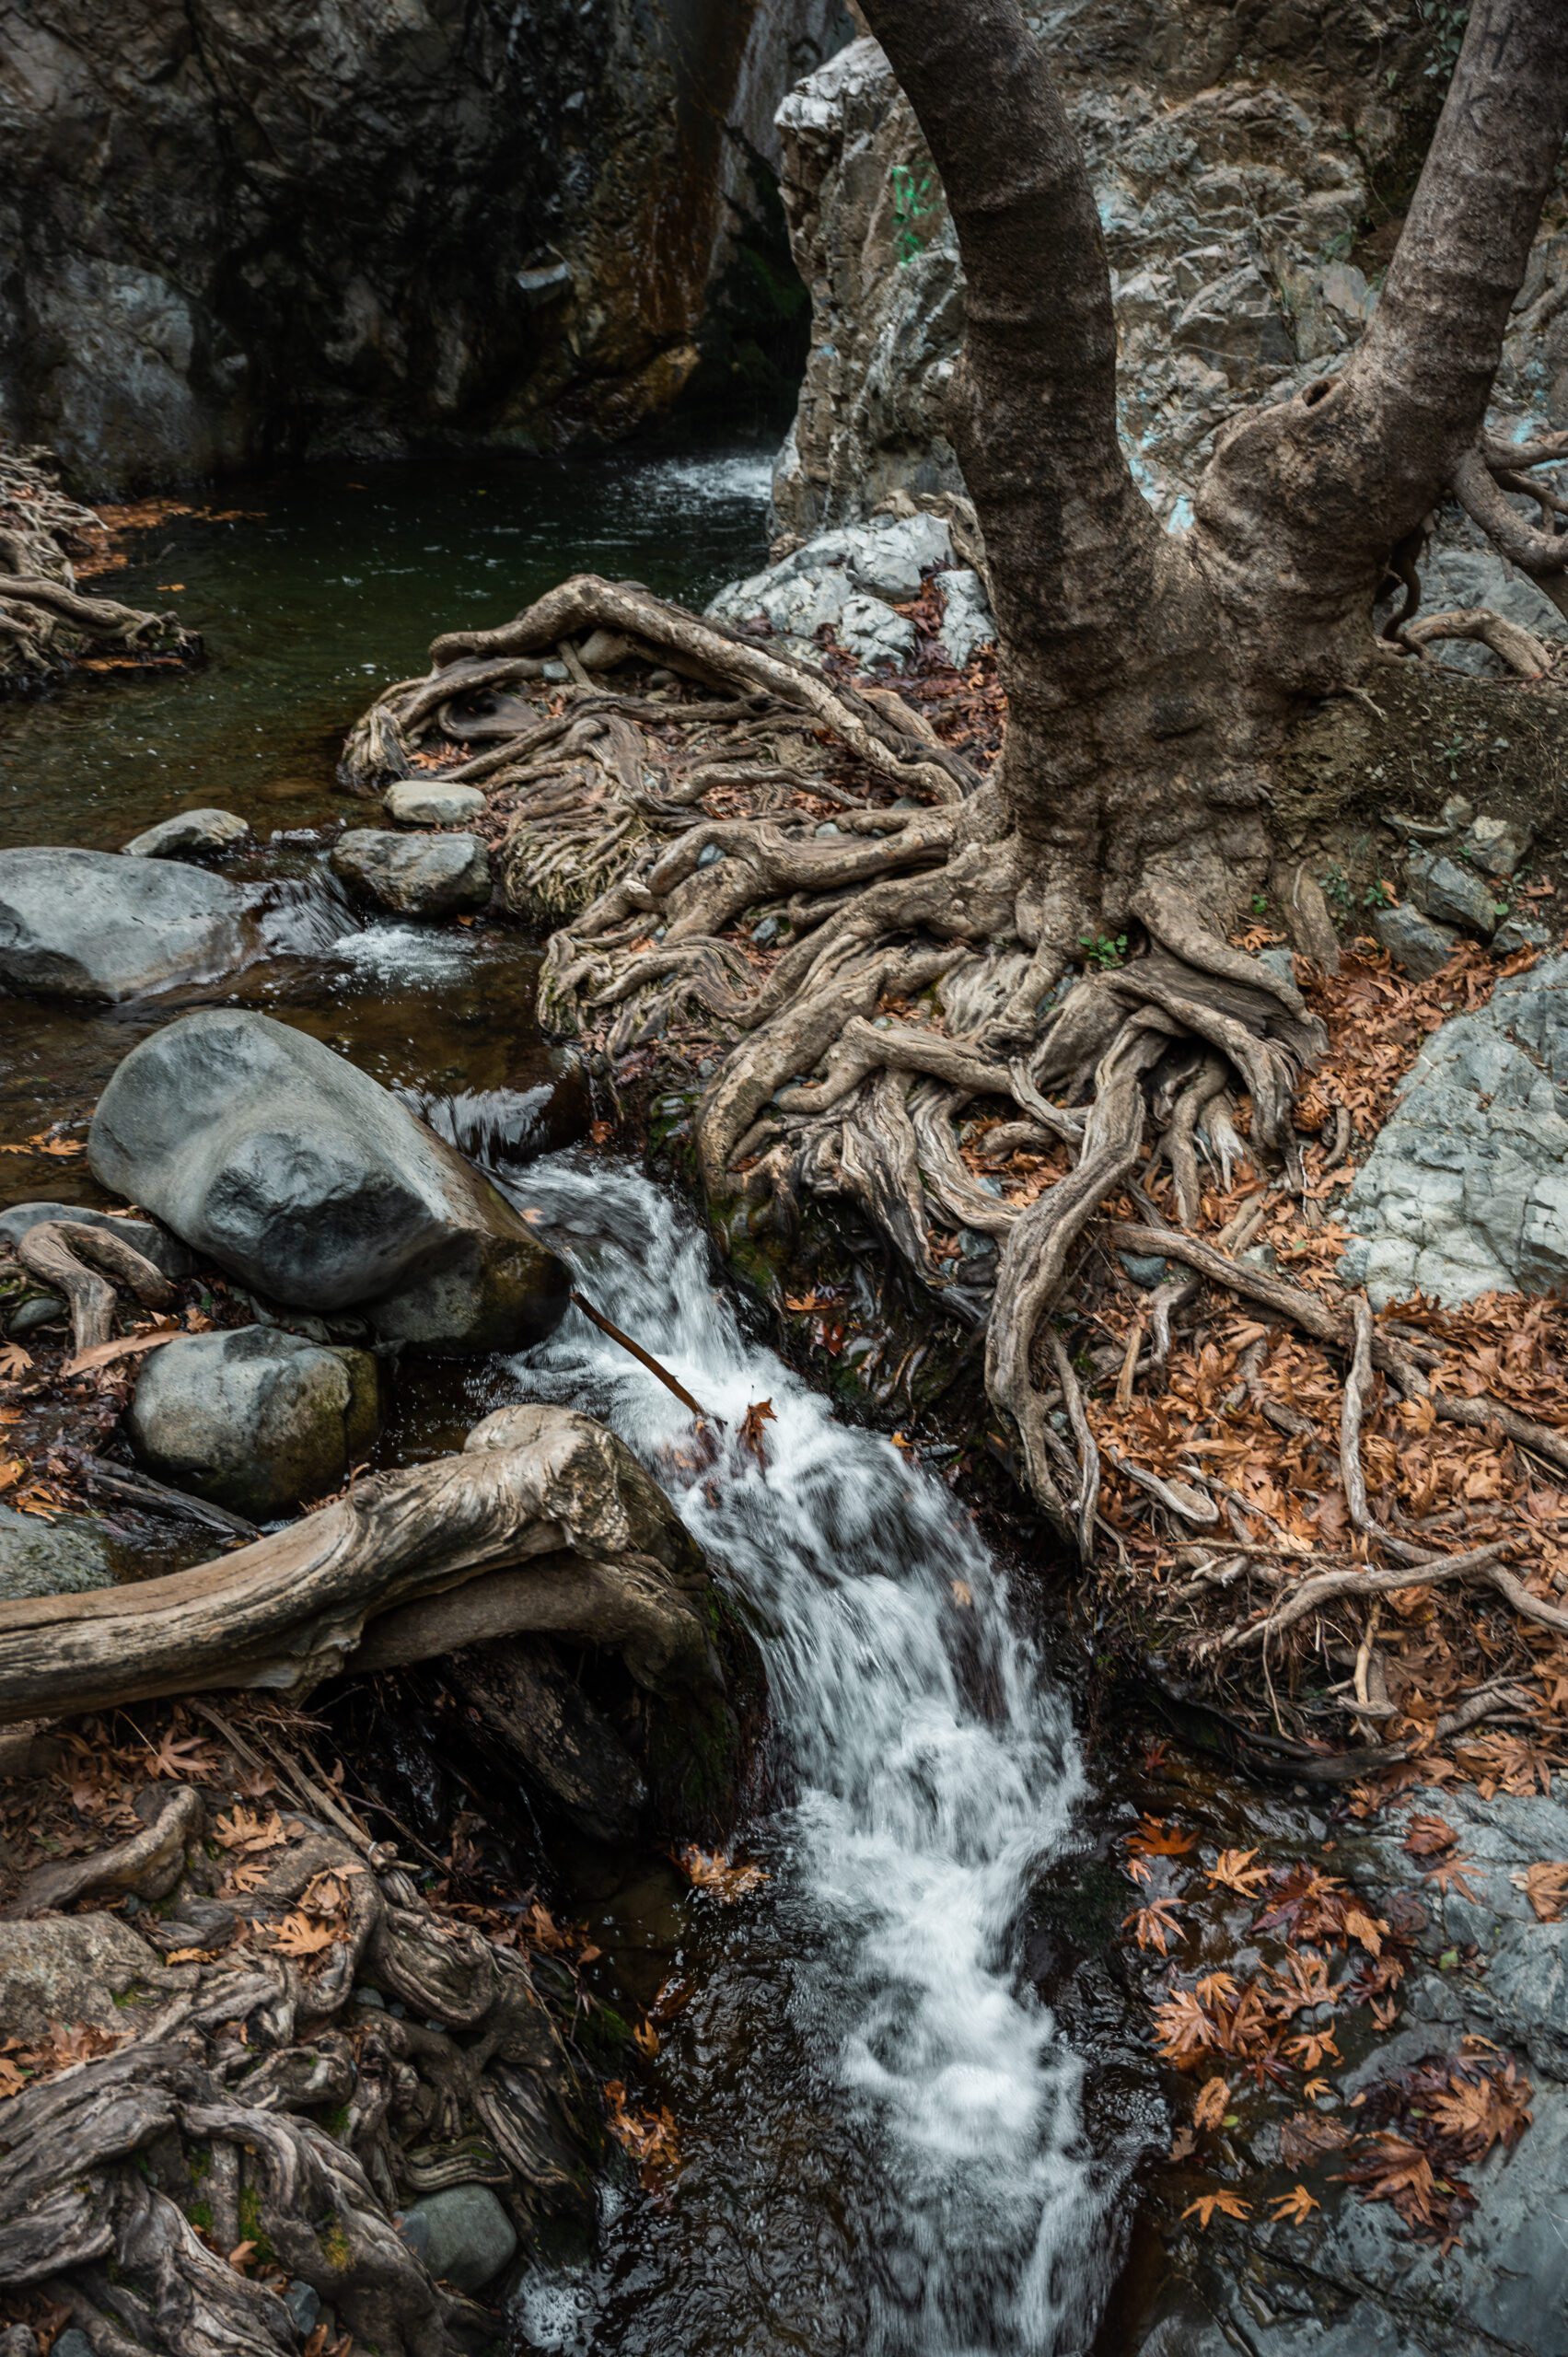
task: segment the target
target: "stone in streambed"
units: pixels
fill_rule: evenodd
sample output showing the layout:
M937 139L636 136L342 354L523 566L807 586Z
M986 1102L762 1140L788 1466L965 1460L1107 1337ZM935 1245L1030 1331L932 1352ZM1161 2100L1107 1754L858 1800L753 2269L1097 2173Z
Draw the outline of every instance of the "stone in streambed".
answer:
M1376 938L1400 970L1416 981L1430 979L1442 970L1458 946L1459 936L1453 929L1437 923L1406 901L1377 911L1372 921Z
M75 1515L33 1516L0 1504L0 1602L101 1588L115 1583L104 1535L92 1520Z
M355 829L343 835L331 854L333 871L354 896L405 917L438 917L482 909L489 903L492 886L489 858L484 844L470 833L412 836L374 829Z
M215 977L239 961L244 899L226 880L175 864L65 847L30 847L0 853L0 989L118 1003L176 983Z
M1455 924L1484 940L1490 940L1498 923L1499 911L1492 890L1474 870L1448 857L1416 849L1410 855L1407 873L1410 897L1424 914L1443 923Z
M314 1342L282 1329L255 1325L183 1338L149 1355L138 1380L128 1419L129 1436L139 1462L157 1478L261 1523L273 1519L303 1501L335 1489L372 1440L379 1420L376 1361L366 1352Z
M517 2235L496 2195L485 2185L470 2182L453 2186L425 2197L402 2215L400 2230L406 2244L424 2264L431 2277L450 2282L459 2290L472 2294L493 2281L512 2258L517 2247Z
M383 807L389 817L402 825L434 827L465 827L482 815L486 807L486 795L476 787L428 779L408 779L392 785L383 798Z
M124 846L124 855L133 858L182 860L223 853L252 839L250 825L234 813L216 807L179 812L140 833Z
M324 1316L359 1311L377 1336L446 1353L518 1350L553 1329L568 1301L569 1277L497 1190L385 1088L310 1036L251 1010L201 1010L162 1028L123 1060L102 1096L89 1132L88 1163L100 1182L145 1207L186 1242L269 1301Z

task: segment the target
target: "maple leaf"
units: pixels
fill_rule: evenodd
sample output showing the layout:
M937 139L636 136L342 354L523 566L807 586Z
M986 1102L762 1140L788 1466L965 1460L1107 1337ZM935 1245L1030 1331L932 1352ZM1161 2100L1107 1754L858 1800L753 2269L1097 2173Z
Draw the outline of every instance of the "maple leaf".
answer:
M1194 1992L1199 2001L1205 2005L1214 2003L1227 2003L1236 1998L1238 1984L1233 1975L1220 1971L1200 1977L1195 1983Z
M71 1158L84 1154L87 1150L85 1141L41 1137L33 1142L39 1154L58 1158Z
M1444 1897L1452 1892L1472 1900L1478 1900L1480 1896L1467 1877L1464 1868L1473 1863L1457 1851L1453 1855L1441 1859L1427 1871L1426 1878Z
M737 1865L723 1852L704 1852L694 1844L688 1845L677 1853L676 1860L694 1887L710 1892L727 1905L770 1880L767 1871L756 1864Z
M1549 1922L1562 1921L1568 1903L1568 1862L1539 1862L1527 1867L1523 1875L1511 1877L1516 1887L1524 1890L1539 1921Z
M1272 2198L1271 2206L1275 2223L1304 2223L1313 2211L1321 2206L1304 2186L1298 2183L1286 2194Z
M1181 2212L1182 2221L1196 2215L1201 2229L1206 2229L1216 2212L1230 2217L1243 2219L1250 2215L1251 2204L1230 2189L1223 2188L1199 2197Z
M1337 2060L1341 2059L1332 2030L1327 2029L1298 2036L1286 2041L1284 2051L1295 2059L1299 2067L1310 2072L1315 2071L1325 2058L1330 2056Z
M218 1764L203 1736L181 1736L170 1728L165 1730L148 1763L149 1773L155 1777L204 1781L215 1775Z
M29 2082L26 2072L10 2060L7 2055L0 2054L0 2100L6 2099L21 2093ZM6 2043L15 2049L17 2041L12 2040Z
M1198 2128L1208 2130L1220 2126L1229 2107L1231 2094L1229 2084L1222 2077L1216 2075L1204 2083L1194 2106L1193 2119Z
M1402 1846L1406 1853L1413 1858L1440 1856L1457 1847L1458 1836L1456 1829L1440 1817L1433 1816L1414 1816L1411 1820Z
M1269 1878L1271 1869L1266 1866L1254 1866L1250 1862L1258 1856L1257 1850L1225 1849L1221 1851L1213 1868L1207 1871L1206 1878L1211 1886L1226 1888L1248 1898Z
M1353 1903L1346 1906L1343 1920L1343 1929L1348 1935L1355 1940L1376 1957L1381 1955L1383 1936L1388 1933L1388 1924L1381 1919L1375 1919Z
M1178 1990L1153 2009L1156 2039L1165 2058L1182 2068L1220 2043L1219 2026L1192 1992Z
M218 1816L214 1829L216 1840L225 1849L255 1852L276 1847L287 1839L282 1820L275 1813L266 1818L238 1804L230 1814Z
M270 1869L267 1864L259 1860L239 1863L230 1869L222 1887L225 1895L247 1894L255 1891L266 1881Z
M1141 1950L1153 1947L1163 1956L1167 1954L1171 1939L1181 1937L1181 1929L1175 1919L1181 1902L1171 1898L1157 1898L1132 1911L1123 1920L1121 1929L1134 1926L1137 1944Z
M17 1342L0 1342L0 1379L16 1379L35 1364L30 1354Z
M763 1434L765 1424L776 1419L770 1399L749 1405L741 1424L738 1436L740 1445L753 1456L760 1467L765 1468L767 1460Z
M1131 1854L1137 1856L1175 1856L1184 1854L1196 1848L1198 1836L1169 1827L1166 1821L1145 1814L1140 1818L1138 1826L1126 1839L1126 1845Z
M653 2060L659 2051L661 2041L659 2032L651 2020L646 2019L633 2031L633 2041L648 2059Z
M281 1922L272 1928L272 1936L276 1946L285 1955L301 1957L318 1955L338 1943L341 1935L338 1928L331 1924L312 1920L302 1912L295 1911L285 1917Z
M12 1489L22 1479L28 1469L26 1460L13 1458L8 1460L0 1460L0 1493Z

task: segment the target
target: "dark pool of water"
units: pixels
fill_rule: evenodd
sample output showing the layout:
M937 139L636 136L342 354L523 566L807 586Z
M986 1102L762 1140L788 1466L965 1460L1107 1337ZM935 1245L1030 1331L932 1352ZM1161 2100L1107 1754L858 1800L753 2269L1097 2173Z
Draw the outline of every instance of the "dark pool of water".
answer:
M0 714L0 845L39 842L118 848L133 832L176 809L211 804L233 809L267 831L331 815L332 766L347 726L387 683L425 670L428 642L439 630L501 623L573 571L597 571L694 602L765 559L768 452L757 448L646 457L319 465L260 485L226 485L209 503L232 519L181 516L131 539L132 564L102 585L133 604L174 610L205 639L210 662L192 674L104 675Z

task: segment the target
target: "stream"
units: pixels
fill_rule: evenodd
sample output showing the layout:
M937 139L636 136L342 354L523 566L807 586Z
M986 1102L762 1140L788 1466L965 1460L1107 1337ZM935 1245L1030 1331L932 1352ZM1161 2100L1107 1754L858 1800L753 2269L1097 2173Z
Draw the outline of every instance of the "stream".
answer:
M169 810L207 803L238 810L271 842L231 871L272 900L273 956L222 984L108 1012L13 1003L0 1063L0 1140L87 1115L117 1061L147 1031L193 1003L256 1004L309 1029L437 1115L531 1213L607 1314L648 1347L733 1431L753 1404L771 1402L761 1465L736 1457L717 1484L681 1469L671 1451L691 1428L666 1391L574 1312L549 1343L510 1364L419 1375L381 1435L380 1463L449 1448L482 1410L524 1396L569 1402L610 1422L669 1488L760 1643L771 1701L764 1804L737 1840L769 1880L733 1908L700 1895L662 1859L563 1860L574 1906L602 1949L601 1992L633 2014L674 1979L691 1996L666 2033L656 2077L679 2124L682 2170L669 2193L651 2198L611 2172L596 2256L535 2270L517 2295L518 2348L609 2357L1070 2357L1091 2347L1115 2256L1118 2164L1093 2156L1083 2121L1084 2070L1026 1972L1024 1926L1037 1878L1065 1847L1086 1784L1069 1713L1010 1600L1008 1577L946 1488L879 1436L849 1424L756 1338L688 1209L637 1171L552 1137L559 1066L532 1018L537 950L507 926L439 932L354 916L327 878L322 848L346 812L331 775L343 730L383 679L420 668L432 629L501 620L566 573L590 567L695 600L763 556L767 459L749 452L308 473L223 498L227 516L161 521L112 586L135 602L172 602L209 640L205 671L92 684L0 714L5 842L116 845ZM0 1159L0 1198L96 1199L83 1165Z

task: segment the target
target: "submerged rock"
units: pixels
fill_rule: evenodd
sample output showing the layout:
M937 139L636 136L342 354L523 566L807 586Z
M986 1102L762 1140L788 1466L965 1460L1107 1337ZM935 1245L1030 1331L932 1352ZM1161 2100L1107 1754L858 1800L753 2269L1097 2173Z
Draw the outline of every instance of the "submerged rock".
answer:
M466 2181L426 2196L403 2215L400 2230L406 2244L424 2262L431 2277L451 2282L459 2292L477 2293L501 2271L517 2249L517 2235L496 2194L486 2185Z
M465 826L484 813L487 796L478 788L459 784L444 784L437 779L406 779L393 785L384 796L383 807L389 817L401 824L435 827Z
M1446 1023L1425 1045L1348 1199L1344 1215L1356 1238L1341 1267L1379 1304L1421 1291L1450 1304L1493 1290L1543 1291L1568 1282L1568 955L1560 955L1497 985L1486 1007Z
M178 865L66 847L35 847L7 852L0 862L0 988L21 993L42 993L117 1002L180 982L216 977L239 960L244 899L225 880Z
M232 812L214 807L176 813L137 835L124 846L124 855L136 858L179 860L228 850L252 838L250 824Z
M409 836L374 829L355 829L342 836L331 855L332 870L354 895L396 913L411 917L436 917L484 908L491 896L491 872L486 846L474 835Z
M253 1326L186 1337L149 1355L138 1380L128 1419L128 1432L138 1460L155 1476L258 1522L273 1520L302 1502L332 1492L370 1445L378 1422L378 1379L375 1359L366 1352L312 1341L279 1329Z
M319 1041L268 1016L244 1010L208 1010L182 1017L147 1039L121 1063L101 1097L89 1134L89 1164L100 1182L146 1207L187 1242L270 1300L320 1315L361 1309L377 1335L445 1352L517 1350L552 1329L567 1304L568 1275L497 1190L386 1089Z
M114 1582L105 1535L89 1518L73 1515L34 1516L0 1504L0 1601L14 1601L25 1597L80 1592L112 1585Z

